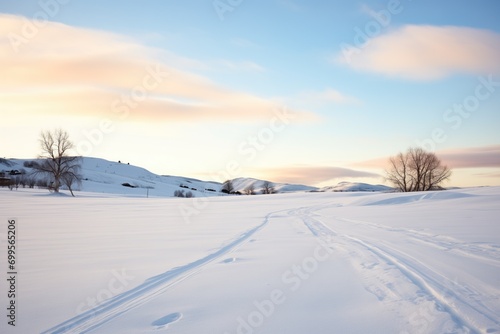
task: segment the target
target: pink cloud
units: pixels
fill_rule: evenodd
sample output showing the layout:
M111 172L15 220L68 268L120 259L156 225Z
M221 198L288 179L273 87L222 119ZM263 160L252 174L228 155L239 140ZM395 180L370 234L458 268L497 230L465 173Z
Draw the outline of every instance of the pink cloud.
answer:
M477 147L452 150L449 150L438 152L438 155L444 163L448 164L452 168L500 168L500 145L495 145L493 146Z
M303 167L289 167L273 169L266 169L261 171L271 179L277 182L308 184L318 184L322 182L326 182L338 178L365 178L369 177L376 178L380 177L380 175L373 173L346 168L336 167L310 166L305 166Z
M359 101L355 98L347 95L333 88L328 88L322 91L311 91L303 92L300 96L301 99L304 99L313 103L324 102L329 103L342 104L346 104L359 103Z
M145 46L134 40L117 34L75 27L53 22L46 22L36 35L26 39L20 44L13 44L13 36L19 36L28 19L11 15L0 15L0 34L11 37L0 40L0 68L2 72L0 79L0 89L3 95L0 107L7 112L13 108L27 112L50 114L98 115L108 117L127 108L127 119L146 121L181 121L197 119L220 121L261 121L269 119L274 110L284 107L278 99L264 98L222 86L207 78L182 69L187 64L196 64L196 61L185 60L169 52ZM317 119L315 114L305 111L293 110L297 122ZM257 70L258 64L248 62L242 65Z
M452 168L496 168L500 167L500 145L464 148L445 150L436 152L436 154L442 162ZM383 169L388 167L389 157L382 157L380 158L360 162L353 164L353 166L365 168L378 168Z
M443 78L456 73L485 74L500 73L500 34L492 31L465 27L449 26L429 26L407 25L400 28L373 38L363 45L353 45L349 52L344 51L337 57L337 61L348 65L357 70L372 72L393 76L419 80L430 80Z

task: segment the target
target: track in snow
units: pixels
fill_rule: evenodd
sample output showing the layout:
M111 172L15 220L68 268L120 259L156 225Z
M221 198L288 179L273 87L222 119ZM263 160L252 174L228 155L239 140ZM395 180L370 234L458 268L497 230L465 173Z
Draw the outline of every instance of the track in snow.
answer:
M349 223L360 224L371 228L385 231L402 233L416 241L434 248L449 252L453 252L463 256L477 259L481 261L486 262L493 266L500 267L500 245L484 243L479 244L475 243L475 244L464 243L448 236L434 235L420 231L389 227L381 224L358 220L348 219L339 217L335 217L335 219Z
M500 322L497 315L485 305L475 302L472 297L476 294L484 301L484 297L470 286L461 285L431 268L423 261L406 253L387 242L370 237L370 230L377 229L403 234L433 248L453 251L470 258L475 258L498 265L497 248L493 245L478 245L462 244L458 241L425 234L419 231L396 229L386 226L369 222L356 221L337 217L329 217L335 221L361 225L367 229L359 233L354 231L351 235L340 233L323 223L316 214L319 210L336 207L335 203L292 209L286 213L291 217L299 217L314 236L329 244L338 244L338 249L344 251L359 265L361 277L366 283L365 288L382 302L392 305L402 318L409 319L404 327L410 332L426 332L417 327L423 323L435 329L450 330L456 333L500 332ZM219 260L226 254L234 250L267 225L273 214L283 211L268 213L260 225L242 234L230 243L214 252L198 260L150 278L140 285L113 298L95 308L68 320L42 333L88 333L130 310L144 304L178 283L199 272L209 264ZM447 314L448 323L433 324L434 319L443 319L443 314ZM172 320L170 316L158 320L159 327L165 326L167 320ZM488 326L479 326L475 320L479 318ZM399 305L406 306L398 310Z
M410 301L421 309L414 312L419 313L424 317L423 321L427 327L435 318L428 310L448 313L454 323L453 330L466 333L497 332L500 327L500 321L495 312L482 303L477 303L475 298L470 297L480 293L470 287L461 285L433 270L421 261L389 245L380 239L375 241L364 235L353 236L339 233L314 217L316 211L337 206L329 204L296 209L289 212L290 215L299 217L313 234L319 238L333 240L349 253L349 256L358 259L363 272L369 279L367 290L375 295L380 301L388 299L394 302L405 300ZM495 247L475 245L470 246L453 242L445 242L441 239L435 240L426 235L406 230L401 230L412 237L418 239L422 242L431 243L435 247L442 247L447 250L452 249L464 256L480 258L485 261L498 265L497 249ZM401 275L418 288L416 295L405 292L398 284L401 280ZM336 217L334 220L366 225L370 227L381 228L391 232L396 230L378 224L350 220ZM482 324L488 324L487 329L475 323L478 318ZM391 266L397 268L398 273L390 269ZM414 332L414 326L408 330ZM451 324L445 324L448 329ZM415 317L414 313L409 317Z
M216 261L229 252L234 250L246 241L254 234L268 224L271 217L275 212L268 214L265 218L263 223L252 229L242 234L232 242L213 253L193 262L180 267L174 268L162 274L150 278L140 285L113 298L96 307L66 321L43 332L41 334L78 333L87 333L97 328L128 311L141 305L161 294L174 285L199 272L207 265Z

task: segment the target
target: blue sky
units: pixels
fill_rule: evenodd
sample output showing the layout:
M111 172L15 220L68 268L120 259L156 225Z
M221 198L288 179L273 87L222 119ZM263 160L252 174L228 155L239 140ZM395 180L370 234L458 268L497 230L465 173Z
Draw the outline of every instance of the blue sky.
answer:
M6 2L0 4L2 35L0 63L4 73L0 103L5 122L1 127L4 144L14 139L19 145L1 147L5 157L33 157L38 154L37 139L40 130L60 127L67 129L76 145L77 153L140 165L157 173L189 176L207 179L244 176L266 178L277 181L326 185L345 180L380 183L386 158L417 144L434 151L455 170L450 185L500 185L500 24L498 17L500 6L497 1L362 1L358 2L278 0L269 1L179 1L115 2L46 0ZM466 105L467 110L455 109L457 105Z

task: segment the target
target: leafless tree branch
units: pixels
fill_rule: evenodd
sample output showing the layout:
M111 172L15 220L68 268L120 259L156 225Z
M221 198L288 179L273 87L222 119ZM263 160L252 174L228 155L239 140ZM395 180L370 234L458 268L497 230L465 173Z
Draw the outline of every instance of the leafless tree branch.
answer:
M386 171L386 180L392 184L397 189L402 192L423 191L438 189L441 183L449 179L451 175L451 171L448 167L443 165L437 156L433 153L427 152L421 148L411 148L405 153L400 153L396 156L389 159L389 167Z

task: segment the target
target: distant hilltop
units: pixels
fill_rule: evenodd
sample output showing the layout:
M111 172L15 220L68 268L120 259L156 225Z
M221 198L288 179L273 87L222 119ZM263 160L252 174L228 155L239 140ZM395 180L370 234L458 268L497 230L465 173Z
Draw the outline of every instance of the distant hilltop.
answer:
M326 192L383 192L387 192L394 191L394 189L390 187L383 185L373 185L365 183L339 182L336 186L329 186L321 188L319 191Z
M162 197L186 196L191 197L220 196L226 196L223 183L212 181L204 181L192 178L178 176L160 175L155 174L141 167L131 165L127 163L109 161L104 159L88 157L83 157L81 165L82 182L78 190L87 192L115 194L124 196L141 197L149 196ZM340 182L336 185L321 188L298 184L278 183L252 178L239 177L232 180L232 194L262 194L268 187L272 187L272 193L323 192L352 192L356 191L373 192L382 192L393 191L392 188L382 185L374 185L363 183ZM2 182L0 186L6 186L16 184L17 188L30 187L25 181L29 176L31 171L30 162L37 159L0 159L0 178ZM43 183L37 183L35 187L41 187Z

